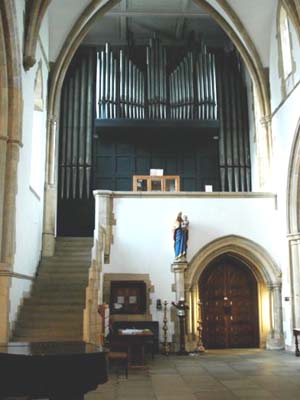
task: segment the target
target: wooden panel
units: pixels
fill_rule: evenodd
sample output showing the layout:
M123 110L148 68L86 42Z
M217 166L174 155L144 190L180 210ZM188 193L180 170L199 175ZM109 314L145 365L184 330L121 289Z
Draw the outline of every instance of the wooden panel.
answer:
M255 279L251 272L245 265L230 257L225 257L215 262L206 269L200 282L200 296L202 300L203 337L204 343L207 348L237 348L258 347L258 327L257 284Z
M211 138L203 137L198 130L187 130L183 136L182 130L166 128L158 134L157 129L148 128L128 130L120 127L112 129L102 128L100 137L95 143L95 189L121 190L117 180L121 177L131 179L133 175L148 175L151 168L164 169L164 175L179 175L182 182L181 190L188 191L204 191L206 183L212 185L215 192L219 189L218 162L218 143ZM96 186L96 182L104 182L103 178L111 176L111 186ZM123 190L131 190L130 186L122 185ZM112 161L105 161L101 158L110 156Z
M111 314L142 314L146 312L146 286L145 282L141 281L112 281L111 284L110 302L110 306Z

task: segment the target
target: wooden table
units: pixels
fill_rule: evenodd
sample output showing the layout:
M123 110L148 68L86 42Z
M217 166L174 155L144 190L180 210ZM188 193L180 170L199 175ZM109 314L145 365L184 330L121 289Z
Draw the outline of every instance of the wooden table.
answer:
M148 329L118 329L118 338L122 341L126 343L128 351L128 361L129 367L145 367L145 347L146 343L150 341L153 346L153 342L154 336L152 331Z
M294 330L293 328L293 333L295 337L295 345L296 347L295 354L298 358L300 356L300 352L298 342L298 335L300 335L300 328L295 328Z

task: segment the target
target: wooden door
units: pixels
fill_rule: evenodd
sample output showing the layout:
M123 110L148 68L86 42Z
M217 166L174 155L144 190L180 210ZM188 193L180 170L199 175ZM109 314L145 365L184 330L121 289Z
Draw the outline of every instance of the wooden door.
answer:
M257 292L257 283L255 278L249 268L232 257L226 256L212 263L206 270L201 277L199 286L202 305L203 339L205 347L210 348L245 348L258 347L258 315Z

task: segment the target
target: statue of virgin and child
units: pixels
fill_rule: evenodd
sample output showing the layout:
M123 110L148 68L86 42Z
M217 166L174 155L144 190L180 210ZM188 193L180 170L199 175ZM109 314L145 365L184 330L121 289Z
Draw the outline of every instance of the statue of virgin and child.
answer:
M175 254L175 260L180 261L186 261L187 247L188 238L189 232L189 222L187 216L185 215L182 216L182 212L179 212L173 227L174 250Z

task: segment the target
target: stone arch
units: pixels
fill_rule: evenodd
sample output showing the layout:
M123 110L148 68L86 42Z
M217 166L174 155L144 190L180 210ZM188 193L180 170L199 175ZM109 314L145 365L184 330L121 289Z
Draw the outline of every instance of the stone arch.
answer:
M195 282L199 280L200 276L208 264L217 257L222 254L229 253L239 258L247 264L255 276L257 280L267 285L281 284L281 271L275 262L265 249L256 243L246 238L234 235L231 235L219 238L206 245L196 253L190 262L188 270L186 274L186 284L188 288Z
M287 194L287 228L288 234L297 234L299 231L299 221L300 217L299 213L300 197L300 119L299 119L294 137L293 143L291 149L291 153L289 163L288 173Z
M289 164L287 184L287 224L288 240L290 259L290 271L292 306L293 327L300 323L300 275L299 271L300 263L300 215L299 211L300 195L300 119L297 125L291 152Z
M56 191L56 174L55 167L57 160L57 154L56 143L58 142L57 135L59 118L60 98L63 81L69 65L79 45L95 20L117 4L121 0L93 0L87 7L77 20L66 39L55 64L52 74L51 85L49 93L47 135L48 140L47 145L47 160L46 183L43 249L44 255L52 255L54 251L55 235ZM237 17L233 15L233 11L225 0L221 1L221 5L231 20L235 28L232 27L218 11L205 0L196 0L197 4L209 13L210 16L221 26L231 39L240 53L248 69L255 86L260 110L260 118L265 135L267 146L265 153L267 153L266 157L269 162L270 146L270 105L267 81L259 56L254 45L242 24ZM239 35L235 32L241 30Z
M284 6L285 7L290 19L294 26L295 30L296 30L299 42L300 42L300 11L299 6L296 5L297 0L281 0L281 2Z
M9 295L15 250L15 228L17 181L17 169L22 136L22 106L21 61L18 30L18 24L15 6L15 2L5 0L0 3L0 99L0 128L0 236L0 277L1 281L0 290L0 342L4 342L8 340L9 326Z
M199 250L192 259L185 274L185 290L189 294L190 308L195 310L195 304L201 296L199 293L198 284L200 278L203 272L211 262L221 255L228 254L238 259L251 270L257 281L258 287L259 322L260 342L260 346L272 349L283 348L282 319L281 290L281 272L278 266L271 256L264 248L253 241L243 237L234 235L230 235L216 239L209 243ZM191 321L190 331L195 332L195 321Z

